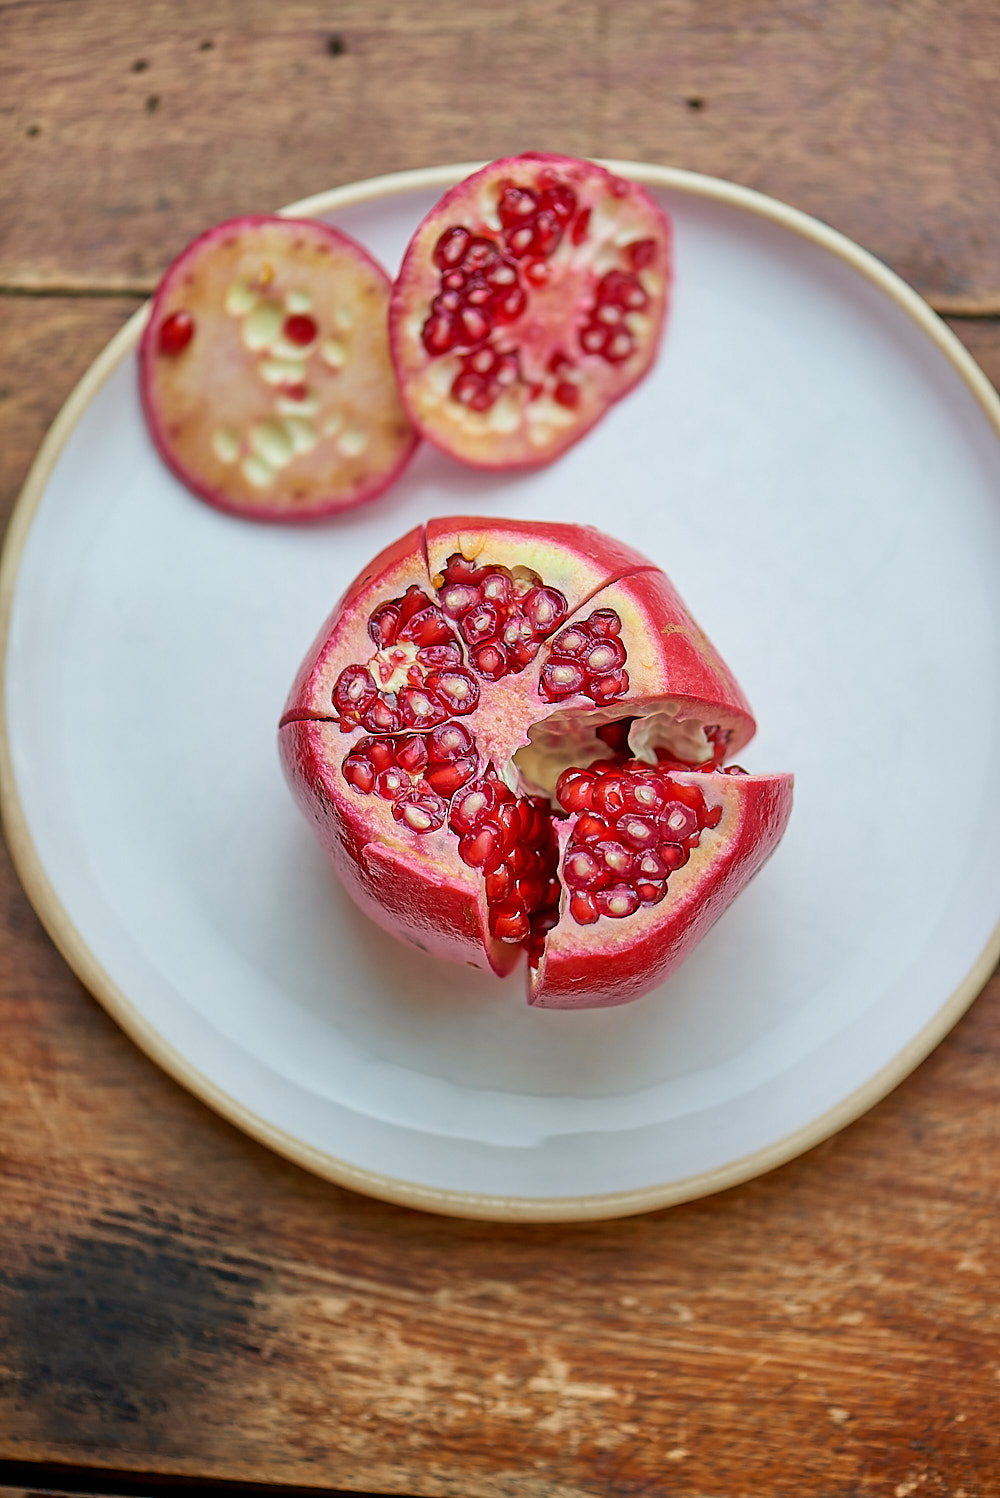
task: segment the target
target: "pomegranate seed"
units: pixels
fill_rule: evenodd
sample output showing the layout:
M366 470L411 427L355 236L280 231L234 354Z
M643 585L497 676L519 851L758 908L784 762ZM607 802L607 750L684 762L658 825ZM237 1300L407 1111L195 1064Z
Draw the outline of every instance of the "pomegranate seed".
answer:
M651 906L660 903L667 893L667 885L665 880L652 881L648 880L638 881L635 887L637 895L643 905Z
M460 838L458 848L460 858L469 866L482 869L484 873L494 872L503 860L502 836L499 830L488 822Z
M451 798L457 790L474 778L477 768L477 758L473 755L458 758L448 763L438 765L426 772L425 780L436 793L447 799Z
M436 245L433 257L436 265L442 269L449 269L458 265L464 260L471 237L470 232L462 226L456 225L443 232Z
M503 862L496 869L486 876L485 883L487 901L491 904L496 904L506 899L513 892L515 880L513 869L509 863Z
M409 793L412 789L410 779L404 771L394 766L382 771L375 780L375 788L378 795L387 800L396 800L403 795Z
M491 934L504 942L517 943L524 941L529 935L531 927L526 908L517 896L513 895L490 910L489 923Z
M571 233L572 242L577 246L582 244L588 232L591 214L591 209L588 207L581 210L574 223Z
M573 894L570 901L570 912L573 918L578 924L587 925L595 923L599 918L599 911L594 897L586 892L581 891Z
M552 653L561 657L575 657L583 654L591 644L591 638L588 632L577 626L571 626L556 636L552 642Z
M593 853L613 875L625 880L631 876L636 861L633 852L618 841L603 841L594 845Z
M366 758L352 753L345 758L342 768L342 772L349 785L358 792L364 794L370 794L374 788L376 778L373 766Z
M421 337L426 351L433 356L440 355L450 351L459 340L451 317L438 314L428 318L422 329Z
M453 640L452 632L442 612L437 608L432 606L415 613L399 631L399 638L409 640L424 648L445 644Z
M585 842L608 837L612 830L602 817L589 813L584 813L578 819L575 830L575 836Z
M688 860L689 856L688 850L679 844L671 843L661 844L659 854L670 873L684 866Z
M375 686L367 669L358 665L352 665L345 668L340 674L334 687L332 698L334 706L342 715L349 715L357 719L366 707L370 705L377 695Z
M395 758L397 746L396 740L390 737L376 739L364 738L356 743L354 752L364 752L377 771L381 771L395 764Z
M638 874L644 879L655 881L665 880L671 870L671 866L661 853L655 849L644 852L639 859L637 867Z
M509 659L503 646L494 641L480 646L473 650L471 656L472 665L479 674L491 681L497 681L509 672Z
M577 384L567 381L561 381L554 388L553 397L556 402L568 409L576 409L581 399L581 390Z
M651 818L636 816L627 816L618 822L619 830L633 848L640 850L652 847L659 841L659 831L657 823Z
M453 583L445 586L439 595L440 606L448 616L456 619L468 609L480 601L479 589L467 583Z
M563 862L563 877L568 886L575 889L584 889L595 888L609 882L609 877L601 863L589 847L575 847L568 852Z
M453 802L449 824L455 832L470 833L495 812L501 804L501 788L498 782L492 779L483 779L469 786L458 795Z
M607 889L598 891L595 897L598 908L603 914L615 919L620 919L634 914L640 903L638 893L627 884L618 884Z
M397 603L385 603L375 610L368 622L368 633L378 648L383 648L395 642L401 619L401 610Z
M465 726L457 723L446 723L433 729L427 739L427 756L432 764L446 763L468 754L474 750L474 740Z
M412 774L417 774L426 767L428 760L428 748L424 739L418 735L414 735L405 739L396 754L396 763Z
M512 602L514 597L514 590L513 581L510 575L504 571L496 570L491 572L484 580L479 589L484 600L500 609L504 608Z
M563 698L577 692L583 687L585 679L583 671L576 663L566 660L551 660L543 666L540 678L540 690L551 699Z
M474 711L479 701L480 689L474 677L468 671L456 669L454 670L436 671L427 676L426 685L454 714L465 715Z
M475 561L467 559L460 553L452 553L447 560L444 575L446 583L460 582L475 587L484 579L487 574L486 570L479 567Z
M585 689L585 694L598 705L603 705L626 695L629 687L628 672L623 669L606 675L591 678Z
M196 328L192 315L185 310L179 310L166 317L160 327L158 338L158 348L161 353L171 357L178 356L191 342Z
M500 623L500 616L497 608L490 604L483 602L468 610L459 621L459 631L468 645L473 646L493 639L498 631Z
M501 194L497 212L502 225L506 228L516 227L524 220L532 216L538 209L538 199L535 193L530 189L507 186Z
M318 334L318 327L314 319L306 314L293 314L286 318L282 329L284 338L289 342L300 347L306 347L314 341Z
M536 656L540 648L540 642L530 640L521 643L511 649L509 655L512 670L518 672L524 669Z
M584 659L587 670L597 675L603 675L613 671L623 665L626 658L626 650L620 639L612 638L602 638L593 646Z
M682 842L698 830L698 816L692 808L676 803L671 803L661 818L664 839L672 842Z
M639 270L646 268L655 261L657 254L657 245L654 239L649 238L635 241L625 247L625 252L633 268Z
M414 792L397 801L392 808L394 817L397 821L404 822L412 831L423 834L439 829L443 826L447 812L446 803L438 796L424 792Z
M555 788L556 798L566 811L572 813L591 809L594 778L587 770L571 767L561 774Z
M609 609L601 609L593 612L589 617L588 624L591 630L605 637L616 637L620 635L622 626L620 618L616 611Z
M395 694L388 694L379 697L362 712L361 721L364 727L372 733L398 733L404 726L404 721L395 704Z
M626 782L624 792L627 805L640 813L657 814L666 804L666 792L660 784L645 777L638 779L629 778Z
M458 642L453 639L446 644L436 645L419 648L417 657L418 661L425 666L435 670L461 665L462 661L462 653Z
M618 816L626 807L624 794L625 782L622 777L613 775L604 775L597 780L593 789L592 803L594 811L608 817Z
M525 597L522 606L526 617L536 634L547 634L560 625L569 610L565 596L557 589L546 587L533 588Z
M709 810L706 815L705 826L710 829L717 827L722 817L722 807L718 806Z
M432 691L413 686L408 686L401 689L398 695L399 709L406 725L412 728L430 728L444 721L447 716L447 712L443 704Z

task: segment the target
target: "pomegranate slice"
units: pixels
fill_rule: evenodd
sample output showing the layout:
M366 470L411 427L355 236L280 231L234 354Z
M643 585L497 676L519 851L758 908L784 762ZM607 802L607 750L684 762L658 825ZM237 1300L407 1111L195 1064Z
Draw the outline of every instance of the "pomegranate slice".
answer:
M791 813L791 777L750 775L724 762L748 742L756 726L739 687L664 575L639 554L587 527L457 517L419 527L382 552L350 587L322 629L294 682L280 729L281 756L291 787L354 900L382 926L428 952L507 973L527 954L529 1002L544 1007L593 1007L637 999L672 971L772 852Z
M359 244L325 224L279 218L246 217L220 224L195 240L168 269L155 296L139 351L140 395L153 441L169 467L196 495L221 508L255 518L288 521L314 518L372 500L394 480L413 454L417 439L400 403L387 342L388 277Z
M389 333L403 400L416 427L431 442L464 462L487 468L533 467L551 461L575 442L648 371L655 356L665 318L671 275L670 223L645 189L592 163L554 155L533 154L496 161L453 188L424 220L409 246L392 293Z

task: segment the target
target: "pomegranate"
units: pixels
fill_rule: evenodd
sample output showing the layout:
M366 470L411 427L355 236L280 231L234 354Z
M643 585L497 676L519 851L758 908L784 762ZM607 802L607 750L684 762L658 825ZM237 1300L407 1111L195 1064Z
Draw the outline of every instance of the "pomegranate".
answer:
M486 468L532 467L551 461L579 439L611 405L639 381L653 362L664 322L671 275L669 220L645 190L593 163L553 155L533 154L497 161L454 187L423 221L408 248L391 297L389 335L403 399L414 425L429 441L467 463Z
M300 521L372 500L391 483L413 454L417 438L400 402L387 341L388 276L357 243L328 225L280 218L249 217L220 224L193 242L169 268L158 289L139 351L140 394L152 438L168 466L195 494L224 509L260 519Z
M725 762L751 738L756 726L739 687L662 572L640 554L589 527L461 517L431 520L384 550L346 591L299 670L280 724L280 752L293 791L353 899L380 925L425 951L505 974L527 956L529 1003L553 1007L590 1007L628 1002L654 987L679 963L770 854L784 830L791 807L791 777L750 775Z

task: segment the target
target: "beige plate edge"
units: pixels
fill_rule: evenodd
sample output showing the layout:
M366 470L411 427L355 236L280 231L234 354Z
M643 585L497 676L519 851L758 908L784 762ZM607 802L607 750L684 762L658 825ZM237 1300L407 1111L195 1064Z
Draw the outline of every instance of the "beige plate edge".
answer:
M3 692L0 696L0 808L13 861L30 900L52 940L71 968L136 1045L178 1082L242 1131L295 1163L335 1183L393 1203L442 1214L482 1220L531 1222L586 1221L631 1215L687 1201L731 1187L779 1166L842 1129L889 1093L934 1049L979 993L1000 956L1000 922L970 972L929 1023L887 1065L834 1108L784 1139L716 1170L636 1191L567 1198L494 1197L427 1187L360 1169L282 1132L218 1088L164 1040L102 968L60 904L32 841L15 783ZM606 160L605 165L642 183L728 204L780 225L844 260L899 305L956 368L1000 438L1000 397L965 348L922 298L874 256L818 220L755 191L716 178L650 164ZM103 384L136 346L148 313L148 303L127 321L81 378L44 439L12 514L0 563L0 685L2 681L15 585L24 548L36 510L64 445ZM390 174L341 187L296 202L279 211L288 216L317 216L405 191L450 187L481 164L470 163Z

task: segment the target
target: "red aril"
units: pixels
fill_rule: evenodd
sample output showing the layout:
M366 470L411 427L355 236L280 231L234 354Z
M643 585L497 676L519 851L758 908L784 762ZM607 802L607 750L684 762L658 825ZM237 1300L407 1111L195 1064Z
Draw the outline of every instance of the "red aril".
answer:
M341 232L321 223L250 216L220 224L193 242L168 269L154 298L139 351L140 393L151 436L165 462L193 492L218 507L255 518L289 521L314 518L372 500L392 482L413 454L417 438L400 402L386 336L389 278L361 247Z
M431 521L385 550L350 587L323 628L292 689L280 731L281 755L292 788L350 893L386 929L429 952L505 973L527 955L529 1001L545 1008L617 1004L641 996L673 970L774 849L791 811L791 777L729 773L725 761L751 738L755 725L739 687L662 572L633 550L583 526L462 518ZM534 650L499 667L485 653L515 620ZM418 644L426 620L435 621L434 645ZM454 657L444 666L428 653L443 650Z
M404 403L418 431L446 452L477 467L530 467L549 462L575 442L647 372L656 354L666 313L671 277L670 223L645 189L593 163L554 155L531 154L497 161L453 188L422 222L409 247L393 289L390 311L391 346Z

